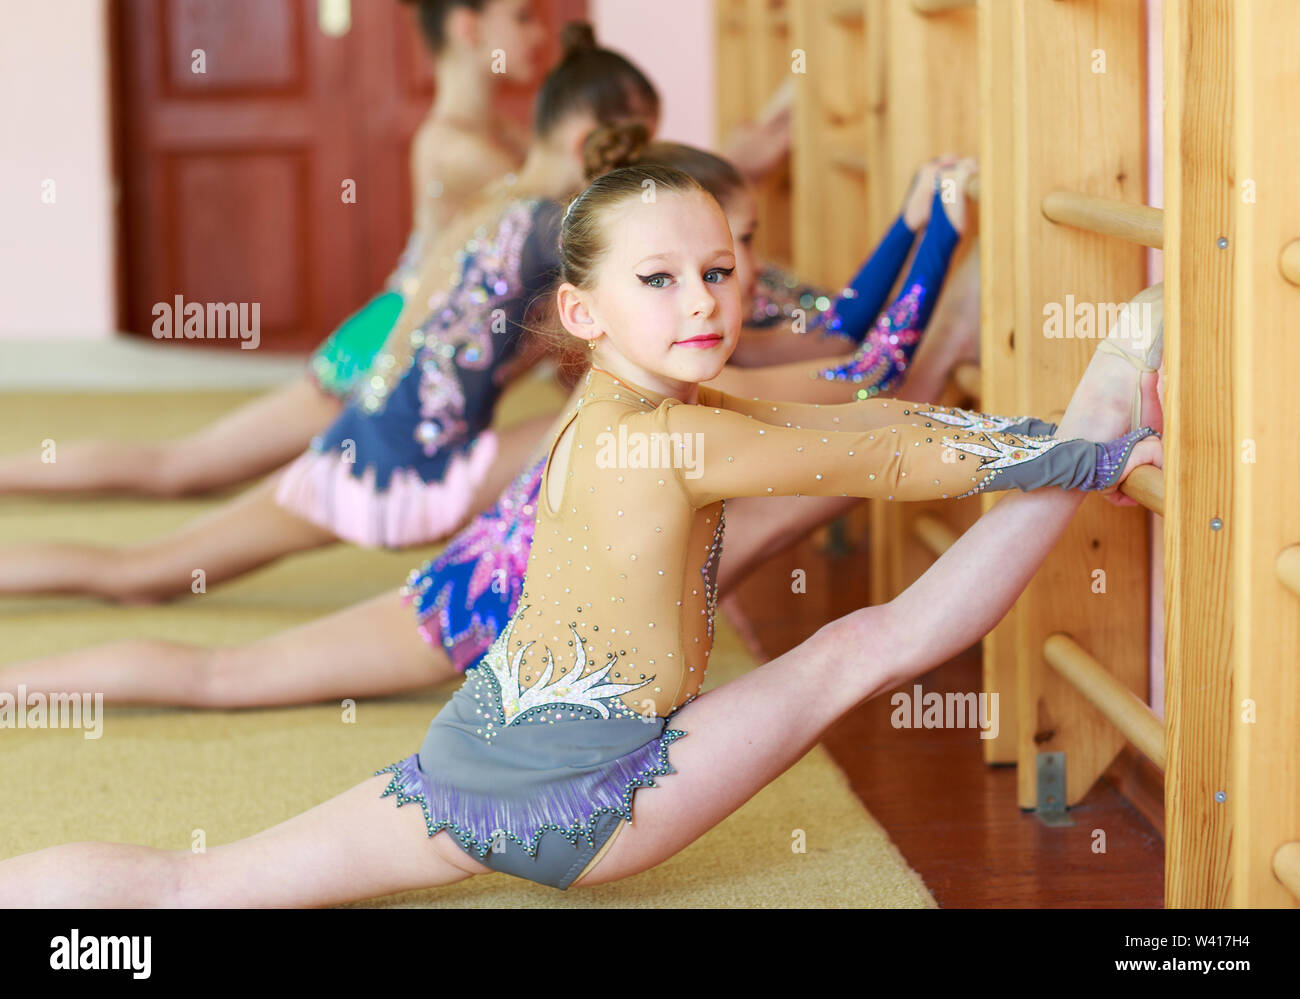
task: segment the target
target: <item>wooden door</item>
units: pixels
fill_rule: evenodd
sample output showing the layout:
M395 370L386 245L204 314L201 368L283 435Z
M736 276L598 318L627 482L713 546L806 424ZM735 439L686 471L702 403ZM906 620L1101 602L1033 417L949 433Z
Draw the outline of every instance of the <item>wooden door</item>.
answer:
M262 350L305 350L317 345L337 323L377 291L406 241L412 216L408 163L409 141L434 95L430 62L410 5L380 0L117 0L113 6L117 91L117 159L121 167L122 328L149 336L157 303L259 303ZM553 39L563 21L585 17L585 0L536 0ZM516 87L503 95L508 112L527 123L533 93ZM321 24L323 11L348 12L346 31ZM344 182L355 181L355 203L344 202ZM237 347L235 338L203 345Z

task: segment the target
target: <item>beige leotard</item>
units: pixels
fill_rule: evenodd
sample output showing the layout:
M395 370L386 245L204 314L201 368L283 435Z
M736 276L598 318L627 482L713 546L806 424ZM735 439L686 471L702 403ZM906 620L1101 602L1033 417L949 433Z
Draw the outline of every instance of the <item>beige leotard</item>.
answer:
M580 405L554 442L539 499L536 530L518 610L505 631L504 659L492 656L494 671L508 668L505 686L522 694L539 684L554 691L543 698L540 688L520 698L520 709L549 700L572 703L613 693L634 713L666 717L700 692L711 651L716 572L724 528L724 501L727 497L805 494L924 500L962 496L986 489L1078 484L1095 466L1097 444L1006 431L1025 422L895 400L868 400L832 406L738 399L701 385L696 405L683 403L594 368ZM1014 473L1036 462L1043 466L1035 479ZM585 694L573 680L600 680ZM1048 466L1041 460L1060 448L1059 459Z

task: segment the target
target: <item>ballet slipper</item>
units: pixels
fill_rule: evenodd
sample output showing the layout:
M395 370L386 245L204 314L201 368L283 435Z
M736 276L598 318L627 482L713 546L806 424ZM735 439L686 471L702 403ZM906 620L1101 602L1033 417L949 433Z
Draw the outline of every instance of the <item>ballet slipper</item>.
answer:
M1141 425L1142 405L1142 375L1159 371L1163 360L1163 281L1144 289L1121 307L1120 313L1107 338L1099 344L1098 350L1122 357L1141 372L1134 394L1130 430L1135 430ZM1121 341L1134 340L1139 346L1136 352L1119 345ZM1132 307L1149 305L1150 325L1142 325L1147 313Z

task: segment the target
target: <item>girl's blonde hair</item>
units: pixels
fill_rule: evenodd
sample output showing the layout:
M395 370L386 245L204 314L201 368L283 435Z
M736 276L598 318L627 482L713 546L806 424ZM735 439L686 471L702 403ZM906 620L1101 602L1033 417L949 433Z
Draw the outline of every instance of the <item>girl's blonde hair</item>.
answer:
M744 180L727 161L701 150L674 143L648 143L648 131L638 123L621 122L600 127L591 133L584 146L584 169L590 185L569 204L562 221L560 237L560 280L582 289L591 289L596 269L608 248L605 221L609 214L630 199L644 197L646 192L682 194L697 191L711 196L721 204L744 187ZM540 332L550 341L560 367L572 377L580 376L589 364L587 345L557 325Z

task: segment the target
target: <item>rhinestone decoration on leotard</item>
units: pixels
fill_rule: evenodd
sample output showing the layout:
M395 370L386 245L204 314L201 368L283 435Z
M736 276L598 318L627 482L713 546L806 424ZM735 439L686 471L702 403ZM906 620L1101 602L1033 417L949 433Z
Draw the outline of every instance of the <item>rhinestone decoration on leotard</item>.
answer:
M535 684L526 687L521 681L524 655L535 642L530 641L518 648L511 659L506 658L515 621L527 614L528 605L521 605L505 631L480 662L476 675L488 674L496 685L496 722L506 726L546 717L547 712L563 710L577 716L608 718L612 715L640 718L618 698L652 682L654 677L635 683L619 683L608 678L620 660L617 655L607 659L603 665L592 669L594 662L587 653L586 642L572 624L569 629L575 641L573 665L555 678L556 664L551 648L546 647L543 656L544 669ZM490 741L491 731L484 734Z
M453 268L454 280L429 300L429 319L410 335L409 361L401 363L408 351L385 351L378 357L372 375L360 388L360 404L367 413L380 411L411 364L419 364L421 374L419 392L421 421L414 427L413 434L428 456L436 452L446 438L456 439L464 433L466 400L452 364L468 369L482 369L491 365L494 355L492 311L518 291L521 282L520 265L522 248L529 234L536 209L536 201L511 202L503 214L490 241L483 226L457 251Z
M955 408L928 407L924 410L916 410L914 414L944 424L951 429L972 430L988 433L1002 432L1029 419L1025 417L1007 417ZM906 408L903 415L913 415Z
M849 336L837 327L833 330L827 326L826 320L831 304L829 297L818 289L801 284L795 275L769 264L756 275L751 312L746 325L757 328L770 328L780 324L790 324L792 330L806 334L820 330L826 333L844 336ZM811 318L799 328L793 325L796 310L801 310Z
M489 800L457 794L454 789L446 788L419 770L418 753L374 773L394 775L380 797L396 796L398 807L414 802L419 804L425 817L427 834L431 837L444 829L449 830L466 850L482 859L499 836L518 844L531 856L535 856L540 839L548 831L556 831L575 847L579 837L585 837L589 845L594 846L593 831L597 817L610 812L632 822L632 798L638 788L657 787L654 777L677 773L668 760L668 746L689 733L670 728L638 750L618 760L617 765L591 794L592 805L580 805L569 797L539 801L536 812L570 818L568 822L537 822L535 831L524 828L523 835L510 827L511 821ZM434 807L441 816L454 809L461 821L449 818L434 818ZM430 806L428 790L436 789L437 806Z
M719 507L718 521L715 527L708 556L700 571L705 588L706 602L705 612L707 621L707 635L712 640L717 596L717 575L725 528L725 500Z
M913 352L923 332L915 327L928 291L924 284L918 282L913 284L880 316L855 356L846 364L821 371L822 379L869 383L856 393L859 399L870 398L897 385L907 368Z
M1033 460L1065 442L1062 438L1035 438L1006 434L1016 444L985 437L985 445L975 441L963 441L947 437L941 438L941 443L956 450L984 458L974 471L989 473L974 487L956 498L961 499L985 491L1002 469L1013 467Z
M415 604L422 636L433 645L443 644L457 669L470 667L487 651L518 605L535 530L536 502L545 459L540 459L512 482L492 509L480 515L451 541L441 555L412 572L402 590L403 599ZM432 627L426 623L431 616L437 621Z

